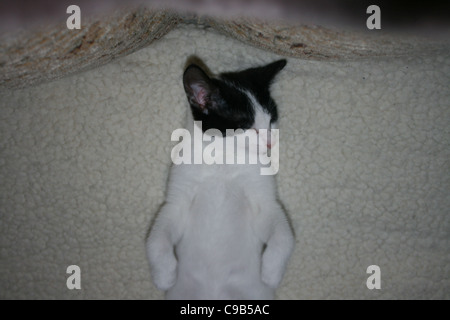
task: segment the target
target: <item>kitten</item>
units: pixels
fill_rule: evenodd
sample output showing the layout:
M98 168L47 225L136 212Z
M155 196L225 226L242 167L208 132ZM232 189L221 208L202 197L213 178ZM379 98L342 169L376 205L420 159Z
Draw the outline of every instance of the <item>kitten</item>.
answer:
M166 201L157 216L147 241L147 251L154 283L161 290L165 290L167 299L273 299L275 290L281 281L294 245L294 237L286 216L276 197L276 189L274 175L260 175L260 164L211 165L205 164L181 164L172 166L169 178ZM286 60L280 60L264 66L233 73L224 73L216 78L208 76L198 65L188 65L183 76L183 82L190 108L188 115L188 127L191 133L195 126L194 121L201 121L203 132L215 128L227 139L227 129L255 130L258 135L260 129L275 129L278 118L277 107L269 92L270 85L275 76L286 64ZM266 137L266 143L269 150L273 142Z

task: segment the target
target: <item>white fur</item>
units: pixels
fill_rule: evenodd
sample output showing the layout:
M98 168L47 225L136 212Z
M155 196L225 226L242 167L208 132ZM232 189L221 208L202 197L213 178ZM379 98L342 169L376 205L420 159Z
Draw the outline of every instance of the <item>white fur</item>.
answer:
M166 291L167 299L272 299L277 288L281 281L294 244L293 234L282 208L276 198L275 176L260 176L260 165L194 165L182 164L173 166L170 173L166 201L158 214L147 242L147 251L154 283L160 289ZM189 130L193 133L192 119L188 116Z

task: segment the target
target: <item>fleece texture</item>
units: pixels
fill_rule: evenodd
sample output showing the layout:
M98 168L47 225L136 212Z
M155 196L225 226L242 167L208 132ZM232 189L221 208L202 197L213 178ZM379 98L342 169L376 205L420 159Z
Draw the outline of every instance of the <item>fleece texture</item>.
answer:
M164 199L171 149L177 143L170 140L172 131L184 125L187 103L182 84L182 74L189 56L196 55L215 73L241 69L271 62L281 57L223 36L212 30L191 26L181 26L150 46L99 68L35 87L0 93L0 298L117 299L155 299L164 297L152 284L145 249L145 241L151 222ZM450 299L450 49L433 55L392 58L339 62L319 62L291 59L273 84L272 91L280 112L280 168L277 178L279 195L295 231L296 245L284 279L277 293L277 299ZM66 285L69 265L78 265L81 270L81 290L69 290ZM378 265L381 271L381 289L369 290L366 285L369 265Z

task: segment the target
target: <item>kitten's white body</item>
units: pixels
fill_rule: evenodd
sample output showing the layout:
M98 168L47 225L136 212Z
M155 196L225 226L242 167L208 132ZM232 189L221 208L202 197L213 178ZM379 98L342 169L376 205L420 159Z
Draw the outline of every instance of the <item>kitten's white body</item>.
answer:
M280 282L293 247L293 235L283 210L276 198L276 190L274 176L260 174L260 165L206 165L182 164L171 167L166 202L160 211L153 227L147 244L153 279L157 287L167 291L166 298L171 299L273 299L274 291Z

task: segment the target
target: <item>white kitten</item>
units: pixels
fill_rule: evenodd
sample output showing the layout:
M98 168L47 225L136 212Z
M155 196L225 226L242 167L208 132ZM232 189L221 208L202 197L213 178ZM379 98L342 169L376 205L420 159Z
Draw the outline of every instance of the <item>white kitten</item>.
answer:
M169 179L166 201L153 224L147 244L147 251L154 283L160 289L166 291L167 299L273 299L275 290L281 281L294 245L294 237L284 212L276 197L276 188L274 175L261 175L261 164L181 164L172 166ZM210 78L199 66L191 65L186 69L183 78L184 86L191 109L188 118L188 129L194 137L194 121L201 121L203 132L214 127L223 135L222 139L235 139L224 134L228 128L260 131L273 129L278 117L276 105L269 93L270 84L275 76L287 63L284 59L262 67L249 69L240 72L221 74L219 78ZM274 142L265 137L261 140L270 148ZM195 142L206 147L204 140Z

